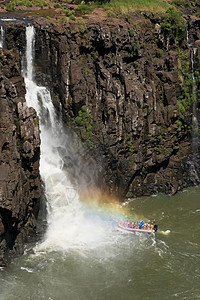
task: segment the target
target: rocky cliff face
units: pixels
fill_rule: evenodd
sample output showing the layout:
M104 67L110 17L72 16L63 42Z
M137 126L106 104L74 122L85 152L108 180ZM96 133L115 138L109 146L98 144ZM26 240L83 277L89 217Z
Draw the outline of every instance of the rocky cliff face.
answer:
M0 49L0 265L6 263L6 258L8 253L18 253L23 251L23 243L30 232L34 230L35 224L34 224L39 208L39 199L41 194L39 172L40 141L38 120L34 109L26 107L25 98L25 89L23 79L20 74L19 63L19 57L10 51Z
M62 26L55 23L47 25L40 20L35 20L36 33L36 60L37 70L40 75L37 79L51 86L53 98L61 102L64 108L68 124L76 130L93 157L101 157L100 165L94 163L95 168L99 170L97 178L98 184L108 191L119 196L134 197L158 192L173 193L184 186L192 184L186 163L191 152L191 135L192 127L191 106L192 90L190 52L191 50L185 40L180 48L169 41L162 31L160 24L161 20L152 16L138 15L129 16L125 19L109 18L103 14L89 19L68 23ZM194 20L190 27L197 26L199 32L198 22ZM194 54L198 57L199 50ZM197 58L195 63L199 66ZM198 35L194 39L198 39Z
M81 140L89 151L85 165L92 165L94 171L94 181L105 190L112 194L124 197L132 197L152 194L158 192L173 193L183 187L194 183L188 171L188 159L191 153L192 111L192 101L193 83L191 77L191 66L190 55L191 49L185 41L179 46L169 40L162 30L160 17L144 14L140 14L115 17L108 17L103 11L98 10L95 16L95 12L86 19L81 19L64 23L35 18L33 22L36 32L35 54L36 80L43 85L49 86L55 103L61 102L64 110L64 118L68 126L77 132ZM24 42L24 25L20 24L7 27L7 39L5 43L8 48L16 48L23 52ZM199 69L199 19L187 19L190 23L189 29L191 37L195 43L195 70ZM65 165L70 165L68 160Z

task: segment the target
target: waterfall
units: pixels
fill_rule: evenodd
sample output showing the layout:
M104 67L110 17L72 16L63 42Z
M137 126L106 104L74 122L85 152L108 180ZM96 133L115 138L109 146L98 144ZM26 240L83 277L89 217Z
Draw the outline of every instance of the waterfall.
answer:
M105 232L102 225L99 229L99 220L86 217L87 213L79 199L78 193L76 189L71 183L64 169L64 163L63 159L64 155L71 155L67 149L67 145L69 137L66 134L62 125L62 120L55 110L51 98L50 93L46 87L41 87L37 85L34 78L37 76L34 69L34 57L35 31L33 26L26 27L26 53L23 74L26 86L26 99L27 105L35 108L39 117L41 134L41 147L40 170L41 177L45 187L45 193L48 204L47 207L47 230L43 242L35 248L40 249L48 249L50 250L86 247L93 247L99 243L104 236ZM95 226L98 226L98 236L96 233Z
M194 155L197 154L198 148L198 140L199 132L198 125L197 108L197 97L196 86L196 82L194 72L194 50L192 47L191 54L191 67L192 71L193 87L193 92L192 90L193 98L193 113L192 120L193 130L193 134L192 139L193 137L192 146L192 151Z
M4 36L4 29L2 25L0 28L1 29L0 34L0 48L3 48Z
M197 98L196 83L194 69L194 52L193 43L189 41L189 34L187 29L187 38L186 36L187 43L190 48L190 54L191 68L193 84L192 93L193 98L192 115L192 152L190 166L190 172L191 178L194 184L196 184L196 185L200 183L200 180L198 174L198 167L197 169L198 163L198 146L199 132L199 128L197 112Z

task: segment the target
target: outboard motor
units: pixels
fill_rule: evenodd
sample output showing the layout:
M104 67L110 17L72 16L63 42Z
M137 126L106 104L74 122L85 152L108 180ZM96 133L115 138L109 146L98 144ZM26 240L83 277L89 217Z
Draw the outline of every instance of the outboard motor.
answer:
M158 229L158 225L155 224L154 227L155 233Z

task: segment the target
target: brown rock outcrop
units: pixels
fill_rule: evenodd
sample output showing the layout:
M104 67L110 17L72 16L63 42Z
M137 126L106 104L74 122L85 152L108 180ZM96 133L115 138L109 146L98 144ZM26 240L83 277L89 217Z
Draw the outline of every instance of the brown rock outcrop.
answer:
M23 79L20 74L18 64L20 59L10 51L4 51L0 48L0 59L1 63L0 72L0 265L6 263L7 253L23 252L23 243L30 231L35 229L34 221L37 216L39 205L39 199L41 194L39 172L40 143L39 128L35 109L26 107L25 98L25 91Z
M47 25L40 20L35 20L36 34L36 59L37 71L44 75L38 76L38 81L43 80L46 71L45 82L52 87L52 96L63 104L68 122L79 134L82 140L91 150L93 157L100 157L103 164L103 170L97 165L102 177L97 179L99 185L110 192L121 196L134 197L158 192L173 193L189 183L187 170L183 167L190 153L189 131L191 119L189 106L184 112L184 116L180 115L179 99L182 95L182 88L185 84L186 77L182 72L182 58L175 45L168 45L159 24L142 15L133 15L125 20L108 18L101 21L90 18L84 21L72 22L62 26L55 23ZM184 55L184 63L190 66L190 51L185 41L182 48Z

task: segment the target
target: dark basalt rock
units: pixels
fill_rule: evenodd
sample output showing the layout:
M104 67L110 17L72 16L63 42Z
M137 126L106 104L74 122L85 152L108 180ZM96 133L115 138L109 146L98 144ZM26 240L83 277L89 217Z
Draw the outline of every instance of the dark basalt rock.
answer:
M19 67L19 57L10 51L0 49L0 59L1 63L0 72L0 265L6 264L9 254L20 253L23 251L23 244L26 238L35 227L35 220L37 217L39 206L39 201L41 193L39 171L40 143L39 128L35 109L26 107L25 98L25 91L23 78L21 77Z
M99 186L110 193L122 197L132 197L152 194L158 192L163 192L172 194L186 185L191 183L184 165L190 153L190 137L188 130L191 119L190 111L186 110L181 127L179 123L180 118L178 103L181 93L180 58L177 47L168 43L162 33L160 25L141 15L131 15L128 21L109 18L104 21L88 19L83 21L61 26L56 23L46 24L40 20L35 20L36 36L36 63L39 74L38 81L51 87L52 95L55 100L62 103L68 125L73 127L85 144L91 149L89 156L100 157L101 164L95 166L101 176L94 178ZM190 50L185 41L181 48L190 65ZM80 109L86 106L86 113ZM90 130L92 125L92 135Z
M36 82L49 87L55 104L61 103L64 110L64 120L78 135L88 150L85 161L84 170L89 166L93 165L94 173L93 179L103 190L121 197L132 197L152 194L157 192L174 193L185 186L193 184L190 178L186 163L191 152L191 107L187 107L181 119L178 105L184 84L181 61L183 55L186 62L190 65L190 49L185 40L180 46L181 52L175 44L171 44L161 30L161 17L145 14L139 14L131 15L123 20L118 18L104 16L92 17L62 24L54 20L48 21L41 18L34 18L33 22L36 31L35 54ZM20 52L24 49L23 39L25 30L24 25L20 23L16 26L8 24L7 35L18 36L12 46ZM189 31L196 46L195 63L195 69L199 68L198 54L199 44L199 21L195 19L190 22ZM5 43L9 48L12 38L8 37Z

